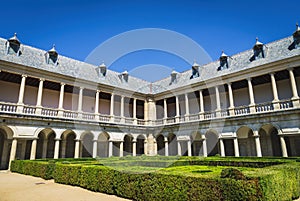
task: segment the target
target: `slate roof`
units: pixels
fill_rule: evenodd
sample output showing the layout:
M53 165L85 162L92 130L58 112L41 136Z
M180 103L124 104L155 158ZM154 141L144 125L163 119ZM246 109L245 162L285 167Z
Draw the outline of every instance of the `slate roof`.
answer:
M219 60L203 65L199 66L199 77L191 79L189 78L192 74L192 69L177 74L177 80L175 83L171 83L171 76L161 80L151 83L146 81L129 75L128 83L123 81L125 80L120 79L120 73L108 69L105 78L98 77L96 70L97 66L76 60L60 55L59 56L58 65L48 64L45 61L45 55L46 51L25 45L21 45L22 54L19 56L7 54L6 55L5 48L6 39L0 38L0 60L2 60L52 72L85 80L120 88L147 94L155 94L185 86L202 81L240 71L246 69L256 67L256 66L280 60L298 55L300 55L300 49L288 50L289 46L293 43L293 37L292 36L266 44L264 48L266 52L265 58L260 59L250 62L250 59L253 55L253 50L251 49L232 56L228 58L229 68L219 71L217 70L220 65Z

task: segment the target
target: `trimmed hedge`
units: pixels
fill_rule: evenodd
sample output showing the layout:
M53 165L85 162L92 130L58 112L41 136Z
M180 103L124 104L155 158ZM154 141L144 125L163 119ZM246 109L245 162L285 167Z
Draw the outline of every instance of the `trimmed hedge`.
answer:
M257 180L249 180L219 179L207 179L164 174L153 173L143 174L136 174L120 172L103 166L85 166L75 165L57 164L55 171L55 182L66 184L70 184L76 186L80 186L89 190L101 192L109 194L114 194L119 196L136 200L220 200L260 200L262 196Z
M39 177L40 177L47 180L50 179L54 178L53 175L55 167L55 162L51 161L45 162L47 161L40 161L22 160L15 160L11 162L11 171L13 172L17 172L23 174Z
M227 168L223 169L220 177L207 178L176 175L165 173L157 173L138 174L118 171L101 165L100 163L94 160L52 160L48 161L42 160L31 161L27 160L17 160L12 162L11 167L11 171L41 177L45 179L55 178L55 182L78 186L94 191L110 194L114 194L119 196L136 200L235 200L289 200L298 198L300 195L300 164L296 160L282 161L272 161L283 164L268 167L260 168L256 176L252 177L244 177L242 173L232 168ZM176 165L182 165L194 163L195 159L189 158L186 163L181 158ZM128 164L142 164L146 165L152 162L145 159L143 162L130 160ZM243 161L239 159L233 160L227 161L229 163L234 162L234 164L247 164L244 162L256 162L254 161ZM153 160L152 164L165 164L169 161L157 161ZM197 160L209 162L216 161L218 165L220 161L226 161L214 159L212 160ZM115 166L118 160L113 159L112 162ZM272 162L271 160L262 160L263 163ZM117 163L123 166L124 162Z

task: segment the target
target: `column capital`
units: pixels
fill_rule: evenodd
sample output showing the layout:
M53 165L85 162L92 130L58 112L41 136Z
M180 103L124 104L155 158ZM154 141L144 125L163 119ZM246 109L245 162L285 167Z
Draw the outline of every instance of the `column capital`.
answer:
M248 82L252 80L252 79L253 78L249 77L245 79L248 81Z
M96 93L100 93L102 91L97 89L96 92Z
M84 87L80 86L79 89L81 90L86 89Z
M45 80L45 78L39 78L40 81L44 82Z
M29 76L26 74L22 74L21 77L27 78Z
M272 72L269 73L270 76L274 76L276 73L272 71Z
M66 84L63 82L61 82L60 85L63 86Z
M230 86L232 85L232 82L226 82L227 85Z
M287 70L289 71L293 71L295 69L292 67L288 67Z

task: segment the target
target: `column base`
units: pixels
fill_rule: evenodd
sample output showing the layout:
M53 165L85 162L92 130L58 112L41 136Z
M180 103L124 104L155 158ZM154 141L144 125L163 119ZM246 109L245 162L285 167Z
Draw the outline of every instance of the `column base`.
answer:
M299 98L300 97L292 97L291 100L294 108L299 108L300 107Z
M249 107L250 113L256 113L256 111L255 104L250 104Z

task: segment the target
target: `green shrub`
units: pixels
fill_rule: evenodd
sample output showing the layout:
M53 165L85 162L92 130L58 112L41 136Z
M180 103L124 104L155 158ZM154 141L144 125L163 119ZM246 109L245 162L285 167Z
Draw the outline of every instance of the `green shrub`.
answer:
M237 180L245 180L246 178L244 174L239 170L234 168L226 168L222 170L221 175L220 177L223 178L229 178Z

